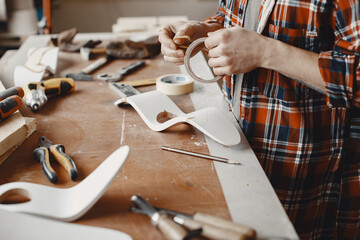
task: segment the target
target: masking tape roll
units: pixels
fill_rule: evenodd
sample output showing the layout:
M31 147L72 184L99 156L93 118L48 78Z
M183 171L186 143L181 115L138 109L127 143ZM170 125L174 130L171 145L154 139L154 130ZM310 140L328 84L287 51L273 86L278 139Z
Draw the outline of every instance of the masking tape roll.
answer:
M179 74L169 74L161 76L156 80L156 90L157 90L167 95L179 95L186 94L193 91L194 86L193 88L194 83L192 79L191 79L185 75Z
M211 83L216 82L222 79L224 77L222 76L215 76L215 78L213 79L206 80L201 78L194 73L190 65L190 60L193 50L199 45L204 43L206 39L206 37L204 37L196 40L190 44L185 53L184 62L185 68L187 72L194 80L204 83ZM206 49L206 48L207 47L203 48Z

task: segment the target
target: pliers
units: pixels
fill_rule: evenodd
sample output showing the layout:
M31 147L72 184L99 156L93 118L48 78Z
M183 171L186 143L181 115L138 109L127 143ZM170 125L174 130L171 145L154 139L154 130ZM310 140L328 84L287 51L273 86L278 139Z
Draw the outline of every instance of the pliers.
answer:
M78 172L74 162L69 156L65 154L65 147L61 144L54 144L48 139L44 136L40 136L38 142L38 146L33 152L33 156L35 160L41 163L41 167L43 172L50 182L55 183L59 180L56 173L49 163L51 158L55 160L63 167L64 167L69 174L72 180L75 181L78 176Z

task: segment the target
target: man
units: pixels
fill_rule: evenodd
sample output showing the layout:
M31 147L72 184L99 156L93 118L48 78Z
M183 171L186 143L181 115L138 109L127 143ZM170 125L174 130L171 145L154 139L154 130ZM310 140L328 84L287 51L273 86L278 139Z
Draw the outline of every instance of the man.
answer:
M184 52L176 46L187 44L200 37L208 36L205 44L209 51L209 65L216 75L225 75L223 90L232 110L296 229L302 239L360 239L360 66L360 0L328 0L317 1L309 0L286 0L282 1L268 0L221 0L216 15L203 22L192 21L173 24L164 27L159 35L165 60L178 64L183 64Z

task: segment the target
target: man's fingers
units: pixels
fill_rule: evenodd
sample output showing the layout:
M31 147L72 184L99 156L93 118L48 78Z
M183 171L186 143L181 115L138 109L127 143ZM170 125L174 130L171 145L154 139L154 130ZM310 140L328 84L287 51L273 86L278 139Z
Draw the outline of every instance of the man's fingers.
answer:
M217 46L218 46L221 41L221 32L225 30L224 29L220 29L214 32L208 33L208 37L205 41L205 46L209 49L211 49Z
M184 56L185 55L183 50L179 49L172 49L168 48L164 45L161 46L161 51L164 56L174 57L178 57L183 58Z
M166 46L167 48L175 50L177 47L175 43L173 42L171 34L169 34L168 30L165 29L167 28L163 28L160 32L158 38L162 45Z
M172 64L180 65L184 64L184 58L178 58L166 56L164 56L164 60L167 62L174 63Z
M229 74L229 67L214 67L216 68L212 68L213 73L217 76L219 76Z

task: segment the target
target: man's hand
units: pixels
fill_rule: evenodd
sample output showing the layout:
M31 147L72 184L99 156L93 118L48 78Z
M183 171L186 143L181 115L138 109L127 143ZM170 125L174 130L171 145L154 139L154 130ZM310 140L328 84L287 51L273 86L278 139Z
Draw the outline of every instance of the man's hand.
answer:
M208 32L217 30L222 27L220 24L214 23L207 23L196 21L189 21L187 22L182 21L164 26L161 30L159 34L159 40L161 43L161 51L164 56L164 60L170 62L174 63L179 65L184 63L185 50L190 43L199 38L206 36Z
M267 39L256 32L250 31L240 27L231 27L233 28L223 29L207 34L210 36L205 40L205 45L209 50L208 54L210 58L208 62L209 66L213 68L214 74L219 75L244 73L248 72L256 68L261 66L262 60L267 42Z
M205 45L209 50L209 54L210 58L208 62L209 66L213 68L214 74L219 75L245 73L250 71L258 67L274 70L294 79L307 86L321 93L326 94L325 85L318 66L318 60L319 54L315 53L295 47L280 41L263 36L255 32L239 27L233 27L228 29L222 29L210 34L206 40Z

